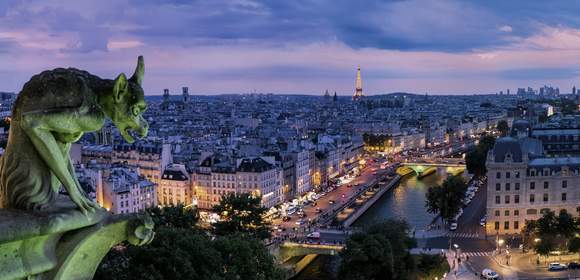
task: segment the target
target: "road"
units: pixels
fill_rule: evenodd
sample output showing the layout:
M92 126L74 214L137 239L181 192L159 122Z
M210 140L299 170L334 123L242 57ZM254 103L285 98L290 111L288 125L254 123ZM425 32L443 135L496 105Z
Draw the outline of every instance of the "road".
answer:
M312 221L318 219L320 215L332 215L333 211L334 210L339 208L352 197L361 191L365 184L388 172L380 169L380 163L376 162L368 162L366 166L361 171L360 175L350 181L348 181L338 185L335 189L329 192L317 200L315 206L313 203L303 206L303 210L306 215L304 219L305 221L310 220ZM290 220L285 222L280 219L274 219L272 223L285 231L283 233L277 232L277 235L284 234L291 234L293 231L300 235L309 232L308 224L299 225L295 223L300 220L300 219L296 213L290 216ZM317 213L317 208L320 208L320 213ZM330 203L330 201L334 201L334 203Z

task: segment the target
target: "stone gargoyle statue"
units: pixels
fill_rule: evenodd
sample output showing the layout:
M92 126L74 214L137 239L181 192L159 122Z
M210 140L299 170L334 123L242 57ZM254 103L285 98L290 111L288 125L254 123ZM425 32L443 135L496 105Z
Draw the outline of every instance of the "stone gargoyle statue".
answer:
M128 79L123 73L113 80L100 78L87 72L71 68L46 71L34 76L26 83L16 99L13 109L7 146L0 160L0 279L90 279L104 255L116 244L126 240L135 245L148 244L154 236L152 219L146 214L113 215L88 198L77 179L69 154L71 144L79 140L83 133L99 130L109 118L127 142L133 142L135 133L144 138L148 131L148 124L142 116L147 107L141 85L144 73L144 60L140 55L134 75ZM59 194L62 185L69 198Z

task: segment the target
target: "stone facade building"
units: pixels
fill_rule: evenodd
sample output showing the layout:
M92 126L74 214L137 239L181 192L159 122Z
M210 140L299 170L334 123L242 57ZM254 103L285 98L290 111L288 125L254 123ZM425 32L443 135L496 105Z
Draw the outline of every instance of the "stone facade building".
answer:
M486 234L491 235L519 234L527 221L539 219L545 211L553 211L557 213L565 211L575 216L580 215L580 157L548 157L543 154L542 142L536 139L529 138L521 130L512 133L512 137L506 137L498 139L493 149L489 152L486 165L488 181L487 186L487 217ZM526 129L523 124L521 129Z

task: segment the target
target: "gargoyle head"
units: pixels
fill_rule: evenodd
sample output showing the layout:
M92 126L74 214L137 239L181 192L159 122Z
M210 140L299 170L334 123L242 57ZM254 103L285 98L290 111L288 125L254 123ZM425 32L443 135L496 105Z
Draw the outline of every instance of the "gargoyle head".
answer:
M114 124L119 130L124 139L130 143L134 143L134 133L137 133L139 137L146 137L148 130L148 123L142 116L143 112L147 109L147 105L145 101L143 90L141 86L144 73L144 61L143 56L139 56L137 66L135 72L131 78L127 80L126 75L122 73L114 80L113 95L113 105L111 119Z

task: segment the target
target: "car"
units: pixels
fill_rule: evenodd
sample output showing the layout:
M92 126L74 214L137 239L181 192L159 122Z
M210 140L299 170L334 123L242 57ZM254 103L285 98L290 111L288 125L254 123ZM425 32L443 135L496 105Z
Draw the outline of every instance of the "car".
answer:
M320 239L320 232L311 232L313 233L309 233L306 237L309 239Z
M306 222L302 219L299 220L294 223L297 225L302 225Z
M568 265L568 269L580 269L580 264L576 262L570 262Z
M336 202L333 200L329 200L329 204L333 204Z
M347 187L347 188L351 188L352 186L352 184L348 184Z
M486 224L486 217L482 217L480 220L480 224L481 226L485 226Z
M548 266L548 270L551 271L555 271L566 270L567 268L568 267L564 264L559 263L555 262L554 263L550 263Z
M316 213L320 213L323 211L321 209L317 207L315 211Z
M291 217L289 216L283 216L282 220L285 222L292 220L291 219Z
M499 279L499 275L494 271L490 269L487 268L482 270L481 277L484 279Z
M449 228L452 232L453 231L457 230L458 225L456 225L458 224L454 222L453 224L452 222Z

